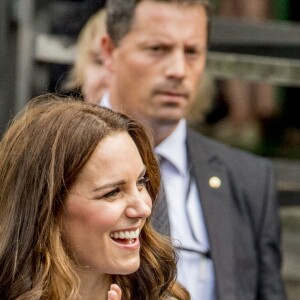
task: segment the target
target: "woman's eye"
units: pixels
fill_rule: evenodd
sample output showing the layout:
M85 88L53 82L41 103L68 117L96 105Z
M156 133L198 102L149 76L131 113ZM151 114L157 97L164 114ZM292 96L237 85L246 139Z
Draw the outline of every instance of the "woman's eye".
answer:
M100 198L104 199L108 199L116 197L120 192L120 189L118 188L116 189L115 189L107 193Z
M92 61L97 65L98 65L102 66L103 64L103 60L99 58L97 58Z
M137 186L139 190L141 190L145 187L147 187L147 184L149 181L150 180L149 177L143 177L139 179L137 183Z

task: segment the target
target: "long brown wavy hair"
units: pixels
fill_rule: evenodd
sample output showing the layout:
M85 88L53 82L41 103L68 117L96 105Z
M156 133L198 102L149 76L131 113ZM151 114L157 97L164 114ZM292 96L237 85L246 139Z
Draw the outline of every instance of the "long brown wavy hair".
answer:
M34 99L27 106L13 121L0 143L0 299L28 299L32 300L51 299L55 300L80 299L79 290L80 280L76 273L74 263L68 255L60 233L59 219L62 213L65 199L68 191L102 139L115 132L128 132L136 144L147 170L150 180L147 189L155 204L160 184L160 174L149 135L141 124L123 115L101 107L72 99L49 94ZM169 295L181 300L191 299L185 289L176 282L176 255L169 239L158 234L152 227L148 218L140 236L141 244L141 264L137 271L129 275L111 275L111 282L119 284L123 293L122 299L145 300L166 299Z

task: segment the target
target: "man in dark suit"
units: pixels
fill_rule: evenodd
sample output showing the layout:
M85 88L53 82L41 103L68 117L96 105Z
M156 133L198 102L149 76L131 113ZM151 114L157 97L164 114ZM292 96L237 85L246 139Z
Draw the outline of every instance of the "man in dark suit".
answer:
M188 129L185 118L191 108L205 67L207 48L209 13L210 8L208 0L140 0L107 0L108 34L102 38L102 48L105 65L111 72L110 90L102 100L101 104L135 117L151 128L154 136L155 150L160 158L165 196L154 212L154 226L163 233L171 233L175 246L179 249L178 278L189 290L194 300L263 300L277 300L285 298L280 272L280 266L279 223L272 168L268 161L218 143Z

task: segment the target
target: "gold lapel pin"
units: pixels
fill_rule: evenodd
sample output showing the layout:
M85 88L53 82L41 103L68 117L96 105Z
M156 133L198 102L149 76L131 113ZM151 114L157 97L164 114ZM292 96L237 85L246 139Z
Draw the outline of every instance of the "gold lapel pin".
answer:
M215 176L214 176L209 179L209 183L210 187L216 189L220 187L221 185L221 179L219 177Z

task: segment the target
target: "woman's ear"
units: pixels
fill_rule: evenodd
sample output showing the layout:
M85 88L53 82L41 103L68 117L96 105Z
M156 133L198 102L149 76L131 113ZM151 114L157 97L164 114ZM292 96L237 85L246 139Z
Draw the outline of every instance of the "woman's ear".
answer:
M101 49L103 60L104 66L110 71L114 70L113 69L113 53L115 49L115 47L114 43L111 38L108 34L105 34L101 39Z

